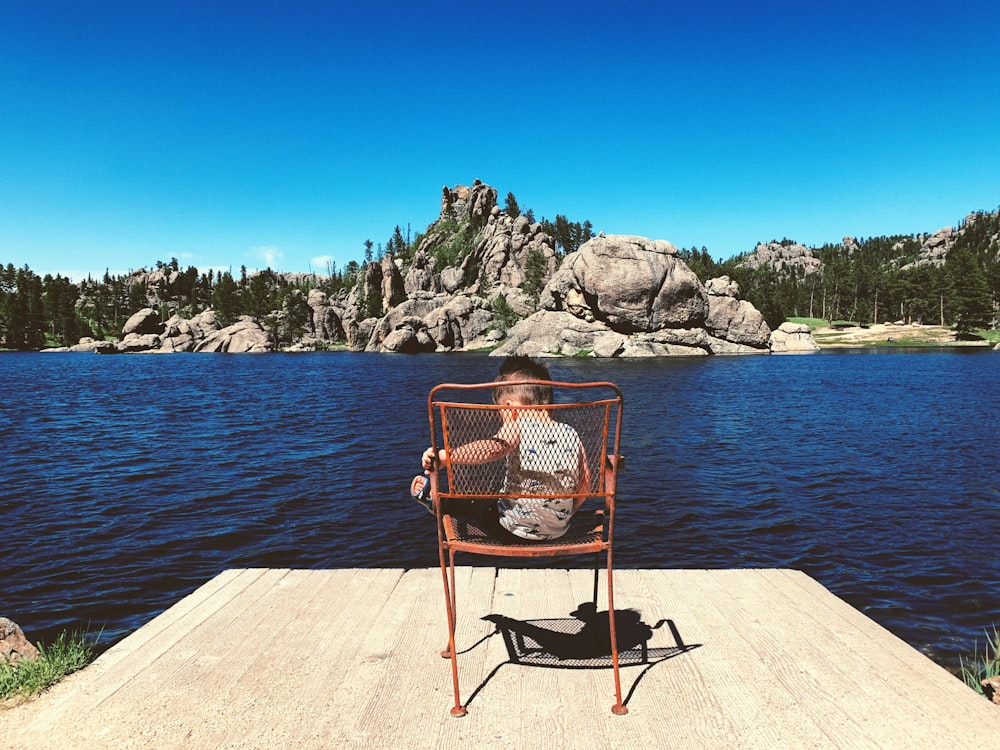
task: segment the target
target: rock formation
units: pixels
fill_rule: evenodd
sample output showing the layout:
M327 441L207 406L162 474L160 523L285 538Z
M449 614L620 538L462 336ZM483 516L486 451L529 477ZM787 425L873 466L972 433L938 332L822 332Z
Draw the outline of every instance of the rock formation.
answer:
M795 268L800 270L805 276L821 270L823 266L821 259L815 256L810 248L797 243L785 241L779 242L760 243L755 247L754 251L743 260L743 265L752 269L763 267L769 267L779 271ZM848 242L853 242L852 238L844 238L845 247L849 248Z
M949 226L938 230L924 240L919 251L917 261L900 266L900 270L905 270L916 267L927 265L935 267L940 267L944 265L949 251L955 244L959 235L953 227ZM966 222L975 221L975 213L966 218Z
M257 322L249 316L242 316L237 322L224 328L213 331L197 344L192 351L198 352L217 353L256 353L274 351L274 346L269 336Z
M28 641L20 627L13 621L5 617L0 617L0 661L11 663L21 660L29 660L37 658L39 654L38 649Z
M532 356L589 354L602 357L626 357L767 352L770 331L760 313L748 303L737 298L738 288L725 277L709 282L707 288L677 256L677 250L670 242L623 235L611 235L594 237L566 259L542 292L540 303L543 310L520 322L509 333L509 339L494 353L498 355L523 354Z
M770 335L770 350L775 353L810 352L818 351L819 347L812 335L808 325L789 322L784 322Z
M554 239L526 216L511 216L497 205L497 190L477 180L470 186L443 187L440 217L422 234L410 258L385 257L361 265L354 288L330 294L314 286L318 277L308 275L296 281L309 291L295 291L284 309L256 319L247 316L223 328L210 310L186 320L176 315L162 323L159 311L174 309L161 301L160 293L185 279L167 267L129 277L157 302L129 317L118 344L90 341L79 346L103 352L260 352L280 347L299 351L344 342L353 351L411 353L464 351L499 347L495 353L626 357L767 352L771 333L758 310L739 297L739 288L726 277L702 283L669 242L625 235L598 235L561 260ZM268 270L267 283L286 286L293 282Z
M326 293L318 289L313 289L308 292L307 303L312 312L311 321L313 337L321 341L334 341L342 339L346 336L341 319Z

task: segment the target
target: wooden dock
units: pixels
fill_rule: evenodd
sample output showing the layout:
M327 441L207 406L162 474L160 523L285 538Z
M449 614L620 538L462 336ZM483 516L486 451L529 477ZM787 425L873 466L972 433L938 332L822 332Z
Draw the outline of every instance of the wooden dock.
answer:
M592 595L593 575L586 570L466 568L458 570L460 668L469 715L452 719L449 662L438 655L446 640L440 573L437 569L231 570L221 574L103 654L97 661L30 703L0 711L0 747L15 749L120 748L559 748L982 748L996 746L1000 734L1000 710L934 663L799 572L788 570L623 570L616 573L616 609L634 608L654 630L647 643L649 663L621 670L628 715L612 715L613 685L610 668L577 669L512 663L505 640L483 616L493 614L520 620L564 621Z

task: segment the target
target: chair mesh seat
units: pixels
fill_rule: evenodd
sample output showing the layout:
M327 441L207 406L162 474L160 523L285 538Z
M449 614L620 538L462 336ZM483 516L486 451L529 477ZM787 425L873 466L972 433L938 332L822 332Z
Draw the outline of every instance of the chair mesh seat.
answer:
M477 526L473 521L446 516L442 517L448 543L468 552L475 552L474 546L531 551L533 555L543 555L546 550L558 551L559 554L567 554L567 547L586 547L585 551L598 551L604 548L605 542L603 510L591 511L584 510L576 513L571 520L569 529L563 536L550 540L525 540L521 542L510 540L498 540Z

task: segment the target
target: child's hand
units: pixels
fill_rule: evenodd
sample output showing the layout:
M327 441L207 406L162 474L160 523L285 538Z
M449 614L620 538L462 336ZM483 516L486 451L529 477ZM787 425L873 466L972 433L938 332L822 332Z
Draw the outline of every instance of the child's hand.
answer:
M435 464L437 463L435 460L434 449L431 447L424 451L421 462L424 469L429 470L436 468ZM443 449L441 452L442 456L441 460L443 460Z

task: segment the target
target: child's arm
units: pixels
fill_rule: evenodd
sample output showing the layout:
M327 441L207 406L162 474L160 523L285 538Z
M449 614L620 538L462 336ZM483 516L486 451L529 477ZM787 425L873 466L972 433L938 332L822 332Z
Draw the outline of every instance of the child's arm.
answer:
M443 448L438 451L437 461L434 457L434 448L427 448L422 457L422 464L425 469L438 468L450 458L453 463L464 464L476 464L487 463L498 460L512 452L518 443L519 433L515 420L504 424L498 432L491 437L473 441L469 443L454 448L449 455Z

